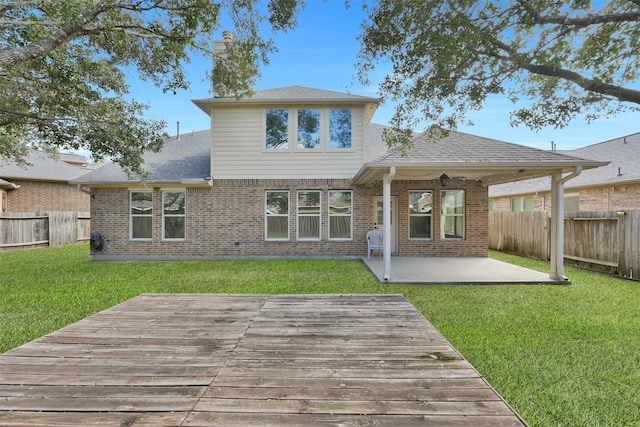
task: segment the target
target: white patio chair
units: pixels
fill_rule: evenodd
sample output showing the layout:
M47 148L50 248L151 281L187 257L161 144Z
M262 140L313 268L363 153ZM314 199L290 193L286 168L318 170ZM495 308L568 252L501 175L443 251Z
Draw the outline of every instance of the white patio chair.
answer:
M372 251L379 251L379 256L382 256L383 246L383 240L381 232L377 230L372 230L366 233L368 248L368 258L370 258Z

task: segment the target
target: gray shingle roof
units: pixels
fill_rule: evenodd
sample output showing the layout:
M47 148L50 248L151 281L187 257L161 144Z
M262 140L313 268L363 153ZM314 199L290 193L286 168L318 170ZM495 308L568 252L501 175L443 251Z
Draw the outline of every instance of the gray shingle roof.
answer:
M379 103L380 99L338 92L299 86L289 86L286 87L255 91L252 97L237 99L233 97L220 97L192 100L196 105L222 103L237 103L292 102L297 103L316 102L320 101L341 102Z
M448 136L436 141L429 138L427 134L421 134L414 139L415 147L407 152L407 156L398 151L392 152L375 159L374 162L384 163L391 161L401 163L432 162L459 163L525 163L548 162L573 162L577 159L573 156L551 152L530 147L455 131L451 131Z
M585 168L599 167L602 163L560 153L550 152L530 147L482 137L460 132L452 131L447 137L435 140L426 133L418 135L414 140L414 147L405 153L398 151L390 152L367 162L354 177L353 182L359 184L368 184L381 179L392 167L396 168L395 179L414 179L425 180L436 179L442 174L459 178L479 180L486 184L505 182L547 175L555 170L569 171L579 165Z
M572 150L559 151L559 153L595 160L610 162L608 165L593 169L583 171L579 176L566 182L565 187L566 189L619 184L640 181L640 133L630 135ZM496 197L545 191L550 191L551 184L550 177L546 177L492 186L488 190L490 197Z
M59 159L55 159L47 153L40 151L30 151L24 160L30 165L21 166L12 161L6 160L0 160L0 177L11 180L55 181L58 182L69 182L87 173L87 170L73 166Z
M181 135L178 140L175 136L168 139L159 153L148 152L144 156L144 168L152 175L144 181L151 183L155 182L162 183L180 183L186 180L203 180L210 175L210 144L211 133L209 129ZM129 178L117 164L109 163L75 180L74 183L83 184L123 184L141 182L141 178L137 176Z

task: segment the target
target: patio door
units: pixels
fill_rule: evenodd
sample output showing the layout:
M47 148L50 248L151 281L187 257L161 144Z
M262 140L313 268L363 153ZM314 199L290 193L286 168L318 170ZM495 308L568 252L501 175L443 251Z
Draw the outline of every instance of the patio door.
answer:
M398 239L397 202L397 196L391 196L391 244L391 251L392 255L397 255ZM379 230L384 234L383 213L383 196L375 196L373 199L373 218L374 227Z

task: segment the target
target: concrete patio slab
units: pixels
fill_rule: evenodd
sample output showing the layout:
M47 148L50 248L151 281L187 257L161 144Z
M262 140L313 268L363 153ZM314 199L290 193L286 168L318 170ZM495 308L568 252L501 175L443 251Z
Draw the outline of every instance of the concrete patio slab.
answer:
M525 268L490 258L480 257L457 258L453 257L392 257L390 276L389 280L384 280L384 262L382 257L372 257L362 259L372 273L382 282L389 283L442 284L569 284L569 281L559 281L550 279L549 274Z

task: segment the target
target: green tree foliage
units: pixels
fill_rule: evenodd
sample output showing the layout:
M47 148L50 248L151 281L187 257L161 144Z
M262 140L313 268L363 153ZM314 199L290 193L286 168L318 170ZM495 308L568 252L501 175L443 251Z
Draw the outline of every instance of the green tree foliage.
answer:
M639 107L640 93L638 89L640 50L640 0L619 0L596 2L585 0L518 0L510 1L488 0L381 0L367 7L368 19L364 24L358 61L359 78L364 83L369 85L369 75L380 63L389 62L392 68L378 86L383 97L399 102L391 124L399 131L387 137L391 145L405 146L411 133L406 130L425 122L432 124L431 130L455 128L457 124L465 122L465 117L470 110L479 110L488 96L496 94L505 95L511 100L527 107L515 109L511 114L512 125L524 124L535 130L546 126L563 127L578 115L585 115L588 120Z
M126 75L136 75L143 80L148 80L169 93L188 88L183 67L194 53L211 56L211 41L219 37L220 15L229 16L234 25L235 41L229 49L235 72L223 74L222 85L237 96L249 95L260 65L267 62L268 54L276 49L272 41L261 36L259 29L267 20L273 30L289 30L295 25L295 15L301 4L294 0L270 0L265 9L259 0L124 0L99 2L94 0L7 0L0 4L0 157L20 161L30 147L58 150L88 149L96 160L108 158L118 163L128 172L143 173L142 154L146 151L158 151L166 138L164 122L144 119L147 106L124 98L128 91Z

